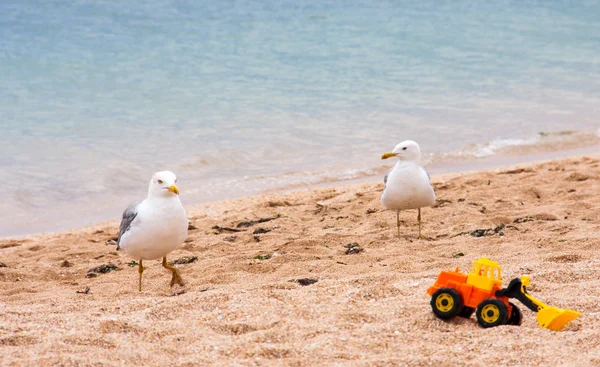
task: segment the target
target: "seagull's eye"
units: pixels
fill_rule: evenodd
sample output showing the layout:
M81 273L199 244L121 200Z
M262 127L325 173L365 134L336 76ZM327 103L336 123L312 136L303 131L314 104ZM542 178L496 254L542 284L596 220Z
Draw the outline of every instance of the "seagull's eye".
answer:
M159 183L157 184L163 184L163 181L161 180L156 181Z
M407 150L407 147L403 147L402 150Z
M176 178L174 182L177 183L177 179Z

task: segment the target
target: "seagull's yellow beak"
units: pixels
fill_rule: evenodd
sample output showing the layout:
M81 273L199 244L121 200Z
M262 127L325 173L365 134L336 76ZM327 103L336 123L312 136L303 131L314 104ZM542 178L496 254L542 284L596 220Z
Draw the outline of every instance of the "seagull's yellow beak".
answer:
M387 152L382 155L382 160L389 159L387 158L395 157L396 155L396 154L391 152Z
M178 187L174 184L169 187L168 186L168 191L169 191L177 195L179 195L179 191Z

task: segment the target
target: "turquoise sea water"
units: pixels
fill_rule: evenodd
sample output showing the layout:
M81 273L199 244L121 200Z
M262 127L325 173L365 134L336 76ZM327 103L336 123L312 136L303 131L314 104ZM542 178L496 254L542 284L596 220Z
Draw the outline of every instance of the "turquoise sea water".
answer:
M169 169L178 174L186 204L251 194L262 191L379 174L380 155L404 139L416 139L432 161L444 162L444 158L465 159L507 153L514 147L543 145L548 150L580 146L597 146L600 110L600 1L242 1L1 0L0 5L0 172L4 198L0 204L0 236L63 229L118 216L129 202L145 196L147 182L153 171ZM549 141L539 132L552 133Z

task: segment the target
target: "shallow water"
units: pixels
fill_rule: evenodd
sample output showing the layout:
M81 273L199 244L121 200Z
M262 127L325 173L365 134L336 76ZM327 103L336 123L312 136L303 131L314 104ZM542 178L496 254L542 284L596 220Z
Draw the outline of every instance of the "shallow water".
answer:
M221 199L272 190L363 178L381 172L380 155L403 139L418 140L429 162L446 172L448 166L467 167L491 156L519 155L522 159L535 152L594 147L598 142L600 92L600 1L562 2L497 1L492 4L476 2L403 1L298 2L294 1L147 1L141 4L106 1L49 2L12 0L0 2L0 68L3 76L0 91L0 174L5 198L0 203L0 236L64 229L118 216L129 202L144 196L151 172L168 168L178 174L186 204Z

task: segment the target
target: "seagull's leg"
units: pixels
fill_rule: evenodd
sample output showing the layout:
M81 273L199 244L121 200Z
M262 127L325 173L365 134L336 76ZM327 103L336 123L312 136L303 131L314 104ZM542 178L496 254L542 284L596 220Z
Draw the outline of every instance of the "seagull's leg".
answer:
M419 235L418 239L422 240L423 238L421 232L421 210L422 209L418 208L418 218L419 231Z
M141 260L140 258L138 266L139 280L139 290L141 293L142 289L142 275L144 270L142 262L142 258Z
M396 210L397 218L397 230L398 238L400 238L400 227L399 214L399 210Z
M178 284L183 287L184 283L180 275L178 270L174 267L168 265L166 257L163 257L162 262L162 266L166 269L170 270L172 273L172 278L170 284L171 288L172 287L176 284Z

